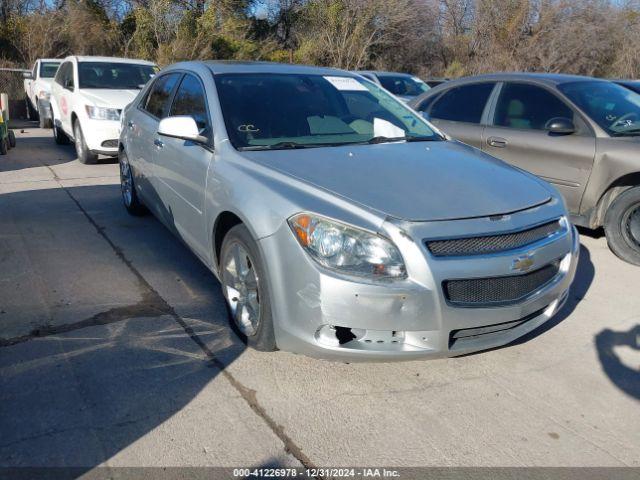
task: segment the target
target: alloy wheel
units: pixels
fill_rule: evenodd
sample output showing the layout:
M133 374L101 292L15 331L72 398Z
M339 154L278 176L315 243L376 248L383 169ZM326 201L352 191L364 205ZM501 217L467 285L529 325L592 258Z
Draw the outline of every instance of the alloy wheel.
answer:
M79 123L76 123L74 131L76 153L79 158L82 157L84 148L83 143L81 130L78 124Z
M245 248L239 242L233 242L227 250L223 262L223 290L235 323L242 333L247 336L254 336L259 328L260 316L259 280L255 267L255 263Z
M640 250L640 202L630 206L623 216L622 223L623 237L624 235L626 241L632 246Z
M121 158L120 163L120 175L121 189L123 200L126 206L131 206L132 202L133 194L132 190L133 188L133 181L131 169L127 161Z

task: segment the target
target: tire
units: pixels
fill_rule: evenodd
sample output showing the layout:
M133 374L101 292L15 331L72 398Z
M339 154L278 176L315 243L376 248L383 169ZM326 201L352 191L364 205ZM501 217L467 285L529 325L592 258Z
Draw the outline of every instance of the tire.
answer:
M140 200L135 189L134 176L126 154L123 150L119 155L121 193L124 206L129 214L135 216L142 216L147 214L148 210Z
M620 258L629 263L640 266L640 186L636 186L625 191L616 198L609 207L605 216L604 227L607 240L610 249Z
M4 138L0 139L0 155L6 155L8 152L9 147L8 144L7 138Z
M56 125L54 120L52 120L53 124L53 136L56 144L61 145L67 145L71 142L70 141L69 137L65 134L61 127L60 127Z
M231 327L235 331L245 344L259 351L273 351L277 350L275 339L269 291L269 287L263 260L259 252L258 248L249 231L242 223L230 229L223 240L220 255L220 276ZM243 270L249 273L240 280L239 270ZM245 266L238 269L236 260L241 257L240 263ZM255 325L251 320L250 312L254 312ZM239 320L246 316L248 320ZM256 315L256 305L258 311Z
M16 144L16 139L15 134L13 130L8 130L8 139L9 147L11 148L15 148Z
M32 105L31 101L26 97L25 96L25 101L27 109L27 118L30 120L34 121L38 119L38 113L34 107Z
M95 164L97 160L97 155L90 152L86 144L79 121L77 119L73 125L74 138L74 142L78 159L81 163L86 164Z

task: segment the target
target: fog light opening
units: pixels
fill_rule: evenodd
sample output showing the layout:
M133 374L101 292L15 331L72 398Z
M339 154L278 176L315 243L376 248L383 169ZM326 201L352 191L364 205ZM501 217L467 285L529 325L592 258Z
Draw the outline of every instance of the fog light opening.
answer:
M357 338L350 328L345 327L335 326L335 335L340 345L343 345Z

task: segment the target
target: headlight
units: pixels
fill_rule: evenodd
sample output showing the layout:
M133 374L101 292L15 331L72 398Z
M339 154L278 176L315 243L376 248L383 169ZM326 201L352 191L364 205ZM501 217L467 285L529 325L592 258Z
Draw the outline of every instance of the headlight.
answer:
M292 216L288 222L299 243L315 261L325 267L344 274L375 279L397 279L406 277L406 269L401 255L392 242L380 236L321 217L305 213Z
M99 120L111 120L120 121L120 114L118 110L119 109L101 107L97 107L86 105L86 111L89 118Z

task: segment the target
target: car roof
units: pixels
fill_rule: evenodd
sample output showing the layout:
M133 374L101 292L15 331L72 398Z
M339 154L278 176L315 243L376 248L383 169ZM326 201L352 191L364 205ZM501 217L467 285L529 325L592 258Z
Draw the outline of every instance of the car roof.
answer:
M290 64L260 61L220 61L203 61L181 62L170 66L170 68L187 68L200 65L204 65L208 68L215 74L240 73L274 73L297 74L306 74L354 76L352 73L342 70L332 68Z
M55 62L59 63L63 61L63 59L59 58L39 58L38 60L41 62Z
M575 75L551 73L508 72L510 73L496 73L471 76L458 78L447 82L447 86L457 83L475 82L482 81L532 81L552 86L556 86L565 83L579 81L592 81L597 80L606 81L608 80L599 79L592 77Z
M146 60L139 59L135 59L119 57L95 56L69 56L63 60L74 59L79 62L94 62L117 63L121 63L140 64L154 66L154 63Z
M379 76L401 76L411 77L415 76L408 73L398 72L381 71L367 70L362 70L360 71L356 71L356 73L365 74L367 73L372 74Z

